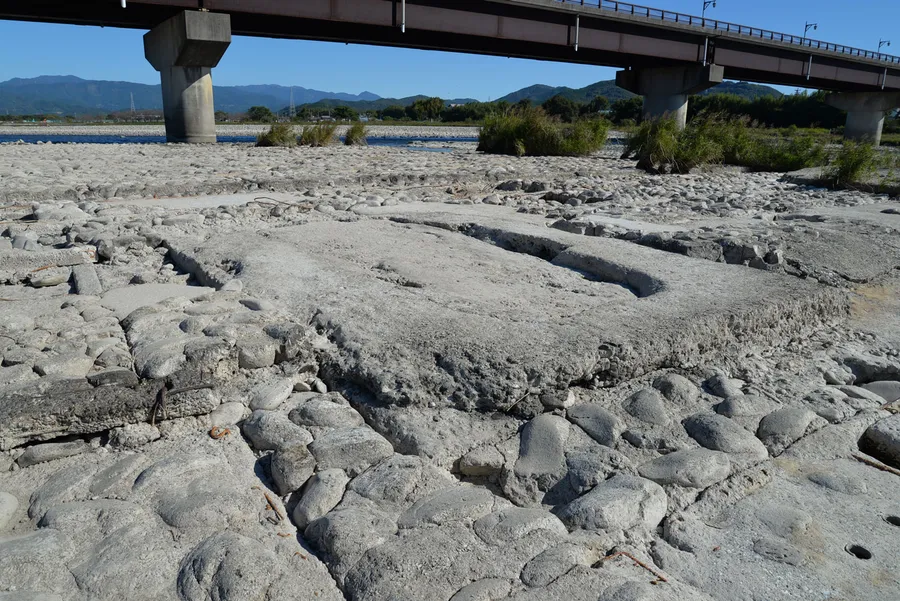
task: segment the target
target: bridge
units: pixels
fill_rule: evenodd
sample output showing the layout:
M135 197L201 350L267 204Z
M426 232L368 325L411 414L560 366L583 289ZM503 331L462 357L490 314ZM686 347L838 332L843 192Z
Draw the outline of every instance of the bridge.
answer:
M727 22L609 0L4 0L0 6L0 18L7 19L149 29L144 38L145 56L161 76L167 139L174 142L216 142L211 72L229 46L232 34L384 45L618 67L617 84L644 97L644 114L652 117L670 113L684 126L689 96L729 79L830 90L829 103L848 112L845 136L879 143L886 112L900 105L900 57Z

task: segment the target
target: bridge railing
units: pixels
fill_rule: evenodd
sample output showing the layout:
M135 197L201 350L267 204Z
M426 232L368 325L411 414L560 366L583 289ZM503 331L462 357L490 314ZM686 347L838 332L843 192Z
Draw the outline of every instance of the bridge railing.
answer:
M741 25L728 22L627 3L614 0L558 0L563 3L595 7L620 13L703 28L738 34L756 38L828 51L900 65L900 57L863 49L816 40L805 37L771 31L759 28Z

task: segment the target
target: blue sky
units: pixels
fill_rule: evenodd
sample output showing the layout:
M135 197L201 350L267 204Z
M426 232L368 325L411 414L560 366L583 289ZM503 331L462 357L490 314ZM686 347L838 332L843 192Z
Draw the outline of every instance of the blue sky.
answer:
M486 101L535 83L579 87L614 77L614 70L606 68L459 54L304 41L236 37L212 78L217 85L268 84L295 85L329 91L358 93L365 90L384 96L400 97L420 93L449 98L471 97ZM143 58L142 31L5 21L0 21L0 81L15 77L30 77L46 74L67 74L86 78L158 83L158 76ZM876 49L879 38L897 34L896 47L884 49L900 56L900 0L719 0L706 16L786 33L802 34L805 21L817 22L820 26L809 37L869 49ZM637 3L692 14L700 14L703 0L643 0Z

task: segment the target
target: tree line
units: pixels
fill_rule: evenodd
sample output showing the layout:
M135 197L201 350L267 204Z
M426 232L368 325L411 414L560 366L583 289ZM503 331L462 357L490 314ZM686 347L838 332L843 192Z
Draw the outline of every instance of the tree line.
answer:
M795 93L779 97L767 96L750 99L732 94L715 94L691 97L689 103L689 120L700 114L713 114L731 118L744 118L763 126L781 128L793 126L805 128L814 127L832 129L844 126L845 113L824 103L827 92L818 91L813 93ZM357 121L361 115L384 121L423 121L480 124L490 114L503 114L519 108L534 106L528 98L513 104L506 101L478 102L450 106L442 99L435 97L419 99L407 106L394 105L376 110L368 110L361 113L348 106L340 106L319 110L309 107L301 107L294 118L299 121L305 121L326 115L340 121ZM587 118L604 117L618 126L641 122L643 101L640 96L611 102L601 95L584 104L560 95L556 95L539 104L546 114L568 123ZM250 120L273 121L277 116L264 107L252 107L248 113ZM900 122L895 117L886 124L888 131L900 126Z

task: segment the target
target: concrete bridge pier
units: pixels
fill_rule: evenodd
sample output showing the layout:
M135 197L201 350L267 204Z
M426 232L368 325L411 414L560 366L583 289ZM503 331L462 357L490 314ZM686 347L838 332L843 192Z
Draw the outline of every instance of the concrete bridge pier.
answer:
M900 106L900 93L894 92L856 92L831 94L825 98L828 105L848 112L844 133L845 139L872 143L880 146L884 122L887 112Z
M685 127L687 119L688 97L723 82L724 68L718 65L710 64L705 66L699 65L692 65L642 69L616 72L616 84L622 88L644 97L643 112L644 118L659 118L666 115L674 118L681 129Z
M144 36L145 57L160 74L161 79L167 142L216 143L216 138L211 70L216 66L230 44L231 38L230 15L197 11L184 11L157 26Z

